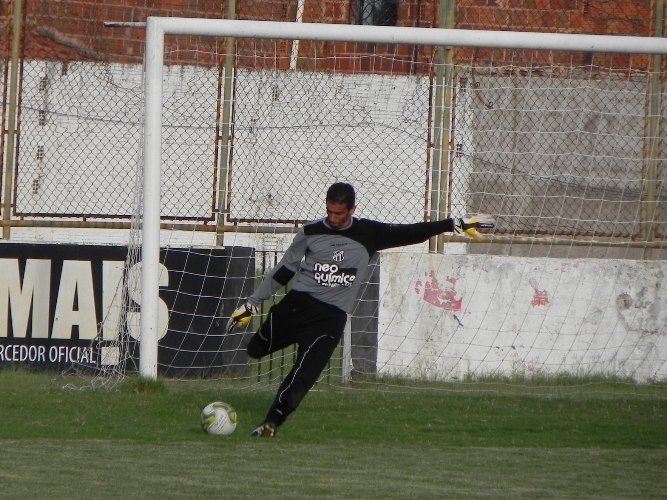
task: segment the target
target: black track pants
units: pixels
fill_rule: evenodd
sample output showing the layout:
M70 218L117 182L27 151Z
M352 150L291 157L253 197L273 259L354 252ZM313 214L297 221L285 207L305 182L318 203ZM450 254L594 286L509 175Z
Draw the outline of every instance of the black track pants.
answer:
M340 341L347 319L346 313L336 307L321 302L302 292L290 291L280 302L272 307L265 321L248 343L247 352L251 358L260 358L296 343L298 347L296 359L292 368L281 384L266 419L278 425L282 424L288 415L295 410L316 381L328 362L333 352Z

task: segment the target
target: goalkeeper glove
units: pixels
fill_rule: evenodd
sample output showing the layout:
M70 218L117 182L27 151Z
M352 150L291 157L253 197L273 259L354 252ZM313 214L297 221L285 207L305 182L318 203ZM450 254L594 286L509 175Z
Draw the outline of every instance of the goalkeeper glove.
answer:
M483 240L483 239L477 229L493 229L495 226L495 220L491 215L485 214L478 214L473 216L464 218L454 218L454 233L461 235L465 234L473 240L478 242Z
M232 314L228 322L227 329L227 333L230 333L237 325L241 327L245 327L249 324L253 314L258 312L258 307L248 302L237 308Z

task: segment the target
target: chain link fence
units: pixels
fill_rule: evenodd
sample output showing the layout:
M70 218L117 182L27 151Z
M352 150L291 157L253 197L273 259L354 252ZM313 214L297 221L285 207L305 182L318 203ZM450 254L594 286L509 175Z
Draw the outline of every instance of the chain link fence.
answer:
M620 56L585 53L548 53L458 49L452 53L451 81L439 81L435 48L281 41L237 41L232 97L224 92L226 41L189 37L167 38L164 100L162 213L166 219L210 224L221 214L223 224L292 224L319 217L327 184L335 180L349 180L358 187L363 215L397 223L430 218L435 198L446 200L439 210L461 215L482 210L499 215L499 232L508 235L561 235L637 239L649 223L654 238L665 239L665 157L663 141L665 116L664 63L643 55ZM127 28L100 32L102 20L181 14L163 9L129 11L131 3L95 13L92 1L79 28L72 26L75 6L27 0L21 38L17 99L10 103L12 21L15 2L4 2L2 14L3 170L11 168L11 189L3 193L4 220L78 219L84 228L89 219L128 219L135 210L142 150L143 89L141 60L143 30ZM474 2L459 0L452 3L456 28L655 36L663 21L651 2L576 0ZM305 3L304 21L419 26L440 26L440 3L426 3L416 10L405 2L354 2L338 2L339 9L318 9L318 3ZM236 17L293 20L297 4L281 2L241 2ZM445 162L434 165L435 133L440 125L451 135L443 142ZM438 90L452 99L444 104L450 123L436 123ZM202 16L223 17L222 8L203 3L191 6ZM225 102L232 103L229 144L222 135ZM15 154L7 162L8 139L15 134ZM17 130L7 131L8 116L16 112ZM436 186L434 168L448 179Z

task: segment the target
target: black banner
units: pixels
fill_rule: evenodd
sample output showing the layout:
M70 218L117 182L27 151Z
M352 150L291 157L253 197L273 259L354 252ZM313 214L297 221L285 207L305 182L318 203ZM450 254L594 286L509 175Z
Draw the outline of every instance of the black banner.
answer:
M0 365L21 364L62 369L73 364L95 370L117 364L123 356L129 355L127 369L138 368L139 332L130 325L138 325L141 299L138 286L121 287L123 280L128 277L131 283L139 277L135 267L125 271L127 248L91 245L1 244L0 249ZM160 319L158 358L159 371L163 374L195 374L200 376L229 369L246 369L248 361L243 348L245 338L241 334L225 336L224 329L227 318L238 304L239 299L247 297L252 291L255 270L254 249L245 247L186 249L170 248L161 250ZM122 307L125 302L130 304L129 310Z

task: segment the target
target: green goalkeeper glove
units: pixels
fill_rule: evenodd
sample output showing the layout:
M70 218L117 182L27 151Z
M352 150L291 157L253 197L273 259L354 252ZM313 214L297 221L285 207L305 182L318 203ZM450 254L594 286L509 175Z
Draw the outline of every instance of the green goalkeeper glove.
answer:
M241 327L245 327L249 324L253 314L258 312L258 307L248 302L237 308L232 314L228 322L227 329L227 333L230 333L237 325Z
M495 226L495 220L491 215L485 214L478 214L473 216L464 218L454 218L454 233L461 235L465 234L473 240L479 242L484 240L477 230L480 229L493 229Z

